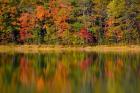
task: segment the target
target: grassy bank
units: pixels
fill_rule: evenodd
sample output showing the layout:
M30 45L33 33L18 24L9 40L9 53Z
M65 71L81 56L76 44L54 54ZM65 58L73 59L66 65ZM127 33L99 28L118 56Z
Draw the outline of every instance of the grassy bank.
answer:
M67 46L55 45L57 46L49 45L0 45L0 52L22 52L20 53L24 52L22 53L34 52L32 53L41 52L56 51L84 51L91 52L89 51L98 52L140 52L140 46L136 45L132 45L118 46L114 45L116 46L101 45L95 46L81 46L83 47L77 46Z

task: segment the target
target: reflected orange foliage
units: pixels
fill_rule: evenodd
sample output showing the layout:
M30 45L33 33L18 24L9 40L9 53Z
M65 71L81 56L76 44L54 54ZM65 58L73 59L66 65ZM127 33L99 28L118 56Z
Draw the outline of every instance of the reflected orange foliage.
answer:
M86 70L92 63L92 61L88 58L86 59L81 62L80 63L80 67L82 70Z
M71 93L70 85L70 81L68 79L68 70L66 66L65 68L65 65L61 63L58 63L55 74L54 78L50 81L49 80L48 85L49 89L52 89L48 91L51 93L60 93L64 92Z
M24 57L21 57L20 62L20 80L22 84L27 86L30 85L33 79L32 77L33 71L31 66L30 68L30 66Z
M38 92L42 92L44 90L45 86L45 82L43 78L42 77L38 77L36 81L37 85L37 88Z
M114 76L113 70L113 66L112 61L107 61L105 64L105 75L111 78L115 77Z
M120 59L119 58L116 62L115 68L115 72L119 75L120 75L124 66L124 64L122 60Z
M122 60L120 59L119 59L114 63L111 61L107 61L105 64L105 75L110 78L115 78L121 76L122 70L124 65Z

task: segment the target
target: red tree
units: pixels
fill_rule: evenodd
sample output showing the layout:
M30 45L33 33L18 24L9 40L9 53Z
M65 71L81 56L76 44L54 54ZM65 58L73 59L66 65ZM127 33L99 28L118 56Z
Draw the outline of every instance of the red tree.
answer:
M92 42L94 38L93 37L93 36L90 32L89 33L87 28L83 28L79 31L81 32L78 32L78 34L80 37L88 42Z

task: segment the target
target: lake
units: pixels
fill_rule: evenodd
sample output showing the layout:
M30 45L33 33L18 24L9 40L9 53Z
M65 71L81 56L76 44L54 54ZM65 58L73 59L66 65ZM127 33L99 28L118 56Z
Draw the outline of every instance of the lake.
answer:
M0 53L0 93L140 93L140 53L116 53L110 52L112 53L106 52L107 53L87 52L76 52L72 51L66 52L65 51L61 52L55 52L51 51L53 52L41 53Z

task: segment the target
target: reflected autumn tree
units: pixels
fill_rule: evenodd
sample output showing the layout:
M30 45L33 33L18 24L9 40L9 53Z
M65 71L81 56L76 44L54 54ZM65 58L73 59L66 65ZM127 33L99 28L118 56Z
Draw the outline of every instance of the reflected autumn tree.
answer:
M2 92L3 93L9 93L9 91L16 93L18 91L24 91L20 93L47 93L62 93L60 92L67 93L79 93L83 92L88 93L115 93L118 91L120 93L123 91L128 91L126 90L135 91L139 89L135 90L131 89L136 87L134 85L138 86L140 82L138 72L139 74L140 57L138 56L133 56L127 55L109 54L87 53L76 53L70 52L72 53L68 53L62 52L64 53L53 54L55 53L35 54L0 54L0 88ZM126 89L125 87L131 87L132 88ZM135 82L128 82L132 80Z
M123 72L124 64L122 60L123 59L117 59L116 62L110 61L109 60L105 62L105 75L109 78L113 78L111 79L121 76L122 70Z
M42 73L41 75L37 73L40 71L36 71L36 70L33 66L33 63L30 61L33 61L28 59L23 55L21 55L20 57L19 64L20 62L19 71L20 75L19 73L20 77L19 75L20 79L20 81L22 85L30 87L31 86L37 87L36 88L36 89L38 92L42 92L44 90L45 86L45 80ZM39 66L37 70L38 70L42 71L42 67L41 69L42 65L41 66L42 62L42 56L39 56L39 61L37 62L41 62L37 64L39 65L37 66Z
M65 65L60 61L61 62L58 62L56 66L56 70L53 78L48 81L47 85L49 90L47 90L51 93L63 93L61 92L67 93L71 93L71 87L70 82L68 78L69 74L68 69L69 68Z
M97 54L95 53L90 54L92 53L88 54L85 58L85 59L80 62L80 68L83 70L85 70L92 66L92 64L94 64L95 59L96 61Z
M23 84L21 85L29 86L32 82L34 80L35 76L34 74L35 74L34 70L32 66L25 57L24 55L21 55L19 62L20 64L19 68L20 82Z

